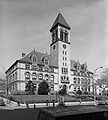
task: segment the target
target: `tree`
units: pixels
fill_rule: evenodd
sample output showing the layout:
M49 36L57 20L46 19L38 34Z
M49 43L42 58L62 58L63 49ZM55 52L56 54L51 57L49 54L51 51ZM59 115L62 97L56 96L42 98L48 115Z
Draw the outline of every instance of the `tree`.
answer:
M36 94L35 93L36 89L36 85L35 87L34 83L31 82L33 81L28 81L28 82L25 87L25 92L30 95Z
M39 84L38 93L40 95L48 95L48 92L50 92L49 86L47 82L44 80Z
M66 95L67 91L66 89L66 85L63 85L63 87L60 91L59 89L59 94L62 95Z
M107 87L108 89L108 68L104 70L101 75L100 80L99 78L96 82L96 86L97 85L102 89L102 93L104 93L106 89Z

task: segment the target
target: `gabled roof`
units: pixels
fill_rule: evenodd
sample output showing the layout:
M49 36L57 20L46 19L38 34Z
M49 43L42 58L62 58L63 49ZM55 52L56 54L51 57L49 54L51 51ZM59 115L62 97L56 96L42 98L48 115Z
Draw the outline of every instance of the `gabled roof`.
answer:
M30 58L33 54L36 55L37 60L37 64L39 64L44 65L44 64L42 60L43 57L47 57L49 61L49 66L56 67L58 67L56 62L54 60L51 55L46 54L38 52L33 50L34 51L32 51L28 54L23 57L23 58L19 60L19 62L32 63L31 59Z
M77 62L73 60L70 60L70 67L71 71L77 71L77 67L75 67L78 63L80 67L79 71L80 69L80 72L84 72L84 69L83 71L82 66L85 66L86 64L87 63L81 64L80 65L79 61ZM92 72L87 69L86 72L92 74L94 73ZM86 65L86 67L87 67L87 66Z
M57 17L50 30L50 32L58 25L60 25L67 28L68 29L72 28L68 25L68 24L60 12Z

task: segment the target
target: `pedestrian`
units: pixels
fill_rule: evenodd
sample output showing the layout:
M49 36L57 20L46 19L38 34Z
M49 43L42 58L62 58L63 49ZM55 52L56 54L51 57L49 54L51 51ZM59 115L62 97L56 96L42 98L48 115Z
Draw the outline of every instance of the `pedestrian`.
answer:
M36 106L34 103L34 108L35 110Z

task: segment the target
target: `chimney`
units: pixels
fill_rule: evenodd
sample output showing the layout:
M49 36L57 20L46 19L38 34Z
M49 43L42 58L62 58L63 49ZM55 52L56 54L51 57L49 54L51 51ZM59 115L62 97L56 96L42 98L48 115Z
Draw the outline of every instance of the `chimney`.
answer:
M23 57L27 54L24 53L22 53L22 57Z

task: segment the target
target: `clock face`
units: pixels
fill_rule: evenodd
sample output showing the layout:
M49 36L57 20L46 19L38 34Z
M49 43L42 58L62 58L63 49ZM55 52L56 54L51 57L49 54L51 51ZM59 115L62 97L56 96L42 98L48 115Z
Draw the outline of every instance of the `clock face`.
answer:
M63 43L63 48L66 49L66 45L64 44Z
M53 51L55 48L55 44L53 47Z

